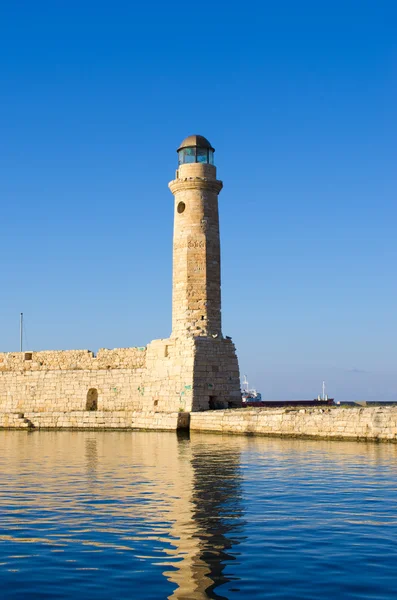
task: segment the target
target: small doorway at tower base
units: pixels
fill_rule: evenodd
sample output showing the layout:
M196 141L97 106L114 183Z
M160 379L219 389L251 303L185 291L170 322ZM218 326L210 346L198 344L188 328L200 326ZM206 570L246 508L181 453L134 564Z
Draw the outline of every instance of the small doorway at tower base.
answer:
M216 408L216 396L209 396L209 410L215 410Z
M209 396L208 406L209 410L220 410L225 408L225 403L221 400L219 400L217 396L213 395Z

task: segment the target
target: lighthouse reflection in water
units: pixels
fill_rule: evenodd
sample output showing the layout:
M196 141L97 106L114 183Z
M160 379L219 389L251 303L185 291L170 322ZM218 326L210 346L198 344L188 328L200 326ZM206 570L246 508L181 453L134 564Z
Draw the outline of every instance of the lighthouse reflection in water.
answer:
M304 440L286 440L198 434L179 438L175 433L137 432L27 432L1 431L0 436L0 572L3 599L71 598L100 599L110 598L187 599L214 598L363 598L394 599L397 586L396 564L397 446Z

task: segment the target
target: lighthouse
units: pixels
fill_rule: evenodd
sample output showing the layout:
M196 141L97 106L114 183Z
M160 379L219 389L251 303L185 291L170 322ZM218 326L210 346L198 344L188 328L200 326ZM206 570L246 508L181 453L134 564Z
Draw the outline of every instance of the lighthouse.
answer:
M168 184L174 198L173 272L172 301L172 329L171 340L181 348L193 348L193 379L191 411L241 406L241 395L238 363L234 345L229 337L224 338L222 331L221 312L221 271L218 196L224 184L218 179L214 158L215 149L207 139L200 135L192 135L183 140L178 149L178 166L174 180ZM182 349L180 355L187 354Z
M173 270L172 336L211 336L215 338L222 336L221 321L220 239L219 234L218 195L224 185L217 179L214 161L214 149L208 140L202 136L192 135L185 139L178 149L178 166L175 179L168 184L175 198L174 205Z

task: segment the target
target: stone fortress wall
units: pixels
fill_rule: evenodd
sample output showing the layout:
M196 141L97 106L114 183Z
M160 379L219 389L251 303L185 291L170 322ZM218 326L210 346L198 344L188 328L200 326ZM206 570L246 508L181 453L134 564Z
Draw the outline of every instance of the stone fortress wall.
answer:
M230 367L231 361L237 363L234 347L231 341L226 339L188 338L170 339L152 341L147 347L108 350L102 348L96 355L86 350L69 351L6 353L0 353L0 413L30 412L35 413L45 412L100 411L186 412L209 409L211 401L227 407L228 401L239 382L238 366L233 371Z
M100 350L96 356L90 351L56 351L12 353L0 354L0 411L67 411L93 409L106 406L113 410L124 409L129 406L133 409L143 408L144 403L142 394L143 382L143 373L145 369L147 348L133 348L116 350Z

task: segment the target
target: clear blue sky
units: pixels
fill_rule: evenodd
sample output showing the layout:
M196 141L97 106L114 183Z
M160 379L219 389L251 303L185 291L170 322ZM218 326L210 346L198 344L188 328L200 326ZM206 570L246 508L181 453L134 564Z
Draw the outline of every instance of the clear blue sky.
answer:
M323 378L336 399L397 399L396 365L397 297L396 274L397 6L394 0L329 0L220 2L44 1L27 0L0 4L0 243L1 261L0 338L2 351L17 351L19 311L25 312L27 344L32 349L100 348L141 345L171 332L172 196L166 185L175 176L177 144L189 134L199 133L211 139L224 189L220 195L224 334L231 335L237 346L242 373L269 398L310 398L319 394Z

